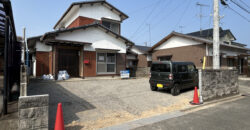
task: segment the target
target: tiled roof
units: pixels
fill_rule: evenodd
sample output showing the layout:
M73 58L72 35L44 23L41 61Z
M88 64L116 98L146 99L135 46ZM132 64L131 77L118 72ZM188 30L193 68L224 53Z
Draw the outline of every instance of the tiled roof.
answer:
M136 48L144 52L148 52L149 51L151 47L138 45L135 45Z
M187 33L187 35L196 36L196 37L209 38L213 38L213 29L211 28L212 29L208 29L200 31L193 32L191 33ZM225 30L222 29L222 28L218 29L220 30L220 37L224 37L226 34L231 33L231 34L234 38L235 39L236 39L233 35L229 29Z

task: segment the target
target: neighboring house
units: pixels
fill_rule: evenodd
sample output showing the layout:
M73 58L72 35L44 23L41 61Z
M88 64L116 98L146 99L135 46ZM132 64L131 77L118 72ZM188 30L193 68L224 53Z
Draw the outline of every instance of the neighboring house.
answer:
M201 68L203 63L203 57L206 56L206 68L212 68L213 46L212 36L213 30L211 29L200 31L187 34L183 34L175 32L173 32L164 38L156 44L150 49L152 56L153 62L158 60L162 61L166 60L179 61L189 61L194 62L197 67ZM224 30L220 27L220 63L221 67L236 67L239 71L240 74L247 74L247 58L249 49L245 47L246 45L239 43L235 42L236 38L233 35L230 30Z
M132 53L129 55L131 55L135 56L137 63L136 61L136 66L140 68L141 67L150 67L151 65L152 59L152 55L147 51L152 47L145 46L135 45L128 49L128 52ZM130 57L128 56L127 56L128 58Z
M116 75L120 74L120 70L126 70L126 58L127 48L135 44L121 35L121 24L128 16L104 0L100 0L98 1L88 1L71 3L71 5L59 20L54 27L55 31L45 33L44 35L36 37L28 38L28 42L31 54L32 54L32 66L33 70L32 72L34 76L41 76L44 74L52 74L56 76L60 70L67 70L72 77L90 77L108 75Z
M151 66L152 60L152 56L148 51L151 47L135 45L129 48L128 47L127 58L127 69L131 70L131 73L137 73L133 75L142 76L147 75L149 75L144 72L147 70L147 68ZM145 73L146 74L141 74L141 73ZM143 72L141 72L142 70Z

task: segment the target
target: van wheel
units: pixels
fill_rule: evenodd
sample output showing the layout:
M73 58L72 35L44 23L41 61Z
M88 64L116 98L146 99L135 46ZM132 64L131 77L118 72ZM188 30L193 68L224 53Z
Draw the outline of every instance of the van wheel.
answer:
M150 85L151 90L153 91L157 91L158 88L155 86Z
M171 94L174 96L176 96L180 94L180 88L179 84L175 84L173 88L171 90Z

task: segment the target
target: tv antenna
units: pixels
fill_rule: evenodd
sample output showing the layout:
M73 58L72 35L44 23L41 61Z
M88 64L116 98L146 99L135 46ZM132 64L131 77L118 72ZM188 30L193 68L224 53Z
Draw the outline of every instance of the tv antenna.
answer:
M202 12L203 7L209 7L209 5L202 4L198 2L195 4L200 7L200 14L198 15L200 19L200 35L202 35L202 21L203 17L207 17L203 15Z
M179 26L180 32L181 33L183 33L183 28L185 28L185 26Z

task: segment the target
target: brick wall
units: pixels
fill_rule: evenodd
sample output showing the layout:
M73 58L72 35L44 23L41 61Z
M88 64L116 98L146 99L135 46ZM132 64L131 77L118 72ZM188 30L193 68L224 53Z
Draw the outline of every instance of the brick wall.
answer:
M85 25L94 23L95 21L99 21L91 18L89 18L80 16L74 20L67 28L70 28L77 27Z
M139 68L139 66L136 71L136 77L149 77L150 71L150 67L143 67Z
M147 64L148 66L147 61L147 55L141 54L142 55L138 55L138 62L137 67L148 67Z
M36 52L36 61L37 59L36 66L36 76L42 76L44 74L52 74L52 52Z
M198 67L202 67L202 63L200 61L201 58L202 60L206 53L206 46L203 44L199 44L201 45L197 45L181 47L167 49L159 50L155 50L152 55L152 59L153 61L157 61L158 60L157 57L159 56L172 55L172 61L188 61L192 62Z
M84 60L89 60L90 62L90 64L84 64L84 68L83 73L84 73L84 77L92 77L96 76L96 52L88 51L84 51L83 53Z

